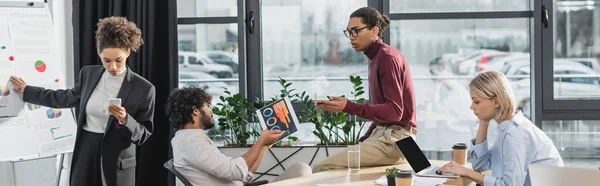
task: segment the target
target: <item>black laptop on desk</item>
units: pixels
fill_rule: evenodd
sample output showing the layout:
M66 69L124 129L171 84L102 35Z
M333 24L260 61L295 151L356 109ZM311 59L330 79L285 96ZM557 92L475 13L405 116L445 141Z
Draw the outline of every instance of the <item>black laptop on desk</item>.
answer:
M460 176L450 173L437 174L436 171L442 167L432 166L426 157L416 143L413 138L409 136L403 139L396 141L396 144L412 168L416 173L417 176L426 177L452 178L457 178Z

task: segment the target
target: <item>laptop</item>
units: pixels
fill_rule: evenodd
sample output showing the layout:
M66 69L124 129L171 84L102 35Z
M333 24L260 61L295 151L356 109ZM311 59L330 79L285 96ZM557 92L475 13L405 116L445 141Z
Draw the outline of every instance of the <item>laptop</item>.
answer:
M409 136L403 139L396 141L396 144L414 171L415 171L417 176L426 177L451 178L459 178L460 176L455 174L449 173L437 174L436 171L442 167L432 166L426 157L416 143L413 138Z

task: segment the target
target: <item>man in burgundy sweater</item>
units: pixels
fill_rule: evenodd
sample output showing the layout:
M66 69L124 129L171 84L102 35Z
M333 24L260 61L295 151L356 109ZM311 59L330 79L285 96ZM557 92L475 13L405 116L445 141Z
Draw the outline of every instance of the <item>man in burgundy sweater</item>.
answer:
M369 59L369 73L368 77L371 105L354 103L342 97L333 97L330 101L320 100L315 102L316 106L324 110L332 112L344 112L373 121L367 132L360 140L360 166L376 166L396 164L405 160L402 154L396 146L395 141L411 136L416 135L416 108L413 84L408 63L403 55L396 49L382 42L381 38L382 34L389 25L390 21L387 16L382 16L376 9L365 7L357 10L351 14L347 29L343 32L350 40L353 48L357 51L362 51ZM313 167L313 172L317 172L335 169L347 168L347 151L342 151L327 158Z

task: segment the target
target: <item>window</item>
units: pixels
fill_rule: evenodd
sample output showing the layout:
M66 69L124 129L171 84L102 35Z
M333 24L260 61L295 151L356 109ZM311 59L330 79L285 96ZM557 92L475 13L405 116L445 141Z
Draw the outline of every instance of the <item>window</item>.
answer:
M214 61L221 60L228 60L226 56L218 54L209 54L208 57ZM229 60L231 60L230 58Z
M425 1L413 0L390 0L390 12L395 13L410 13L433 12L473 12L496 11L517 11L530 10L530 0L488 0L484 1L480 0L429 0Z
M560 70L564 70L568 71L567 75L561 75L555 72L554 76L560 78L562 83L559 87L555 84L554 99L561 100L581 100L600 99L600 86L598 86L598 79L600 76L600 69L596 58L600 55L600 17L599 7L590 0L591 4L586 1L571 1L559 0L555 1L554 14L554 71ZM566 61L571 61L573 65L560 65ZM560 91L560 95L555 93ZM572 70L566 70L567 67Z
M177 13L178 17L216 17L233 16L237 16L237 0L221 0L217 1L213 0L177 0Z
M216 52L226 54L237 57L238 37L238 27L236 19L238 13L237 0L223 0L219 1L207 0L177 0L178 28L179 58L180 62L179 71L179 87L186 86L192 86L203 88L214 97L212 105L216 105L220 101L219 96L224 95L225 87L234 94L239 92L239 80L237 68L237 58L234 62L220 60L215 62L209 58L210 54ZM214 20L217 20L216 25Z
M469 96L468 82L479 72L493 70L505 73L511 82L518 107L529 118L531 114L531 61L530 52L532 48L530 41L531 17L527 15L521 15L517 12L508 12L507 17L503 18L485 13L487 11L525 10L529 9L529 1L521 1L516 5L499 1L490 3L477 1L469 2L465 1L436 1L436 3L424 3L415 1L406 0L402 1L390 1L392 22L389 29L390 40L389 44L399 49L407 59L410 65L416 94L417 110L417 120L419 128L417 139L428 139L416 141L430 159L451 160L451 148L453 144L461 142L466 143L475 136L478 128L478 120L470 109L471 100ZM458 19L447 19L444 14L427 13L431 12L458 12L476 12L474 13L452 14ZM474 20L470 17L480 17Z
M264 93L263 97L267 99L279 94L281 87L278 82L280 77L285 79L294 84L291 86L299 92L305 91L312 97L323 99L330 95L336 96L343 95L349 96L352 88L349 76L360 76L366 79L368 67L367 59L363 54L352 49L349 41L342 32L346 27L351 13L359 8L367 6L367 0L351 0L347 1L331 0L297 0L293 1L273 0L262 0L262 48ZM365 88L364 98L368 98L368 87Z
M189 64L198 64L199 61L198 61L196 57L192 56L191 56L187 58L189 59L188 60Z
M584 84L598 85L598 78L594 77L593 78L579 77L574 77L569 79L571 80L566 82L570 82ZM587 74L587 73L579 71L570 70L566 72L568 73L566 74L570 74L577 75Z
M191 85L205 88L215 96L222 94L223 86L235 93L242 87L242 92L269 99L278 93L281 88L277 81L281 77L293 83L292 87L298 91L306 91L312 97L323 99L328 95L349 95L351 87L348 76L361 76L366 81L368 70L366 57L361 52L355 52L342 32L352 12L361 7L377 5L391 14L392 21L384 41L397 48L405 55L411 67L416 95L419 132L418 142L430 159L451 160L451 144L458 142L465 142L474 136L477 129L477 120L469 109L468 83L478 71L497 70L505 74L511 82L519 109L528 117L534 112L532 104L532 91L536 91L535 95L544 99L543 104L536 102L536 121L556 144L568 166L582 167L591 164L597 169L600 162L595 160L573 161L579 158L597 158L600 154L598 145L598 114L600 99L600 10L597 4L581 1L558 0L548 5L550 25L540 30L539 12L542 2L529 0L430 0L426 2L413 0L249 0L243 9L261 13L256 19L261 25L258 34L248 34L245 27L239 34L246 32L244 43L238 44L238 25L247 23L237 21L239 0L212 1L208 0L178 0L180 65L192 55L208 66L195 69L180 67L180 85ZM245 77L238 77L238 58L248 66ZM582 116L595 121L570 121L581 112ZM307 135L298 134L304 142L314 137L307 128ZM536 75L535 88L531 83L532 74ZM244 79L247 84L239 86L239 78ZM536 46L554 46L544 47L538 53ZM260 52L247 52L260 47ZM238 57L238 47L244 56ZM363 97L368 98L368 91ZM364 86L368 90L368 82Z
M594 169L597 170L600 166L600 146L600 121L596 120L583 121L581 120L560 120L556 121L542 121L542 128L545 133L553 142L558 149L562 158L565 162L565 167L574 167Z
M217 51L227 53L233 53L237 52L237 35L229 35L232 33L237 33L237 24L213 24L207 25L197 24L195 25L179 25L179 33L180 47L182 43L192 43L179 49L180 56L186 56L189 65L184 65L179 67L179 73L187 76L180 76L180 86L194 86L206 89L208 93L216 97L224 95L224 87L233 93L239 93L239 81L237 71L235 73L230 65L226 63L215 63L207 56L206 52L211 51ZM213 98L213 105L221 100Z

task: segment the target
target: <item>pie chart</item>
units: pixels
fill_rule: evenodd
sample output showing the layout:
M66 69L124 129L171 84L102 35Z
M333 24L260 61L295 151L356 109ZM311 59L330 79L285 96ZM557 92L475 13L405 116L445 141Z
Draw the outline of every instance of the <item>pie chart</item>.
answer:
M46 113L48 118L51 119L59 118L62 114L61 110L57 109L55 109L51 108L46 111Z
M46 64L41 60L37 60L35 63L35 69L39 72L45 72L46 68Z

